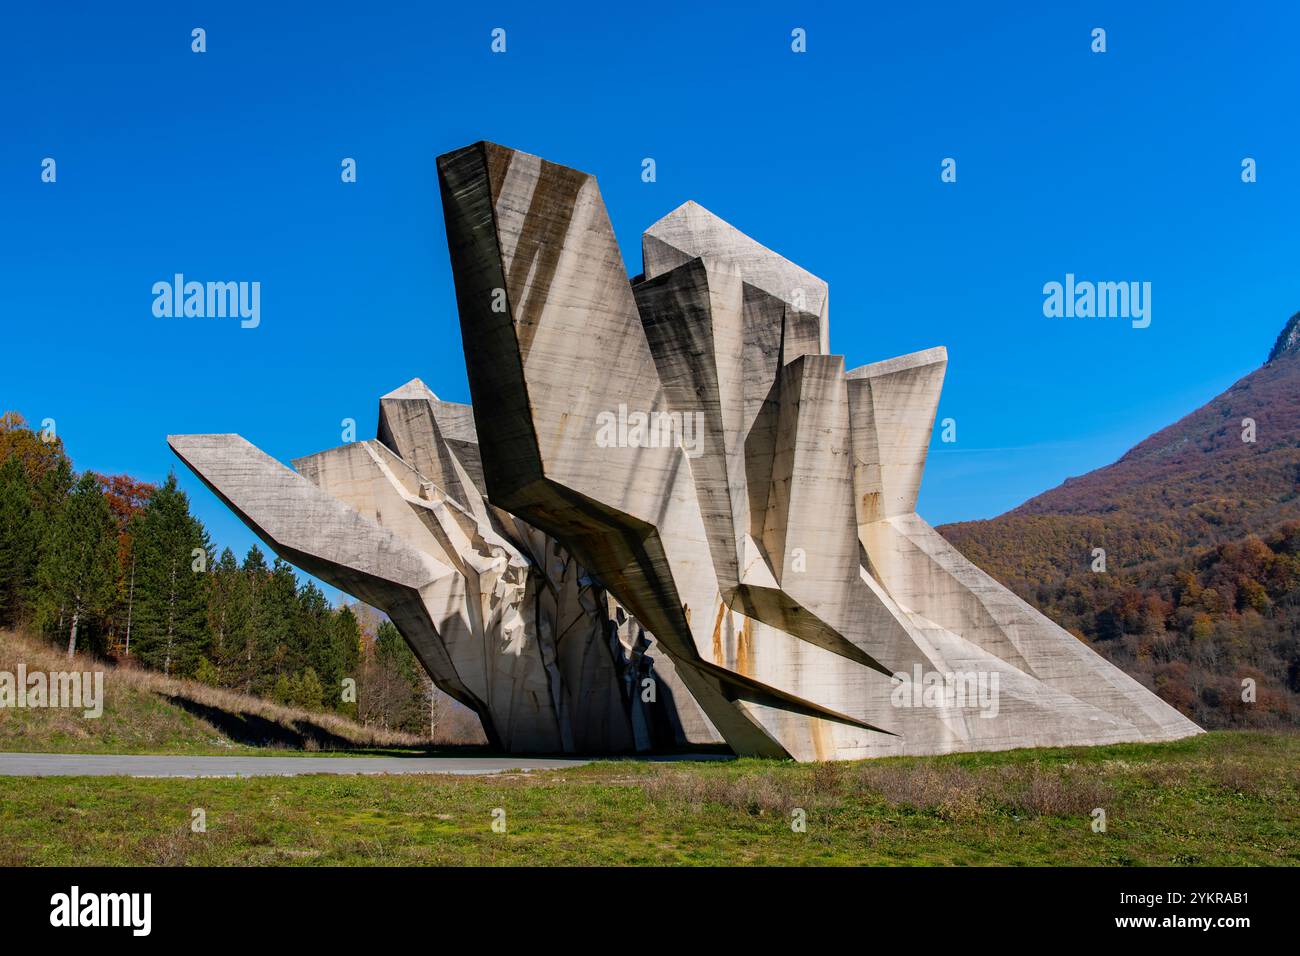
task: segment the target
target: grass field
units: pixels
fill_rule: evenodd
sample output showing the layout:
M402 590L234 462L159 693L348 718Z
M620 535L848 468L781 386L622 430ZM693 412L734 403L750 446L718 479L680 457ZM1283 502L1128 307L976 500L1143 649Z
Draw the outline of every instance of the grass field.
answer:
M1222 731L1169 744L1042 750L815 765L752 760L679 763L608 761L573 770L468 778L426 776L258 778L254 779L0 778L0 864L901 864L1294 865L1300 862L1300 735ZM206 812L207 833L192 833L189 824L195 807ZM1093 832L1091 812L1106 810L1106 832ZM506 833L492 832L495 808L505 811ZM806 833L791 827L795 808L806 811Z

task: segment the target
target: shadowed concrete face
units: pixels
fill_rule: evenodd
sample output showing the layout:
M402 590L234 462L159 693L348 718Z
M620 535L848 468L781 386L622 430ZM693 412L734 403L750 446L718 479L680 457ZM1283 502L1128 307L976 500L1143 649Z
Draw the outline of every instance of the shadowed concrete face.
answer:
M461 441L472 443L472 421L446 408L416 380L381 401L381 433L426 465L440 461L468 499L459 501L380 441L359 442L296 460L297 474L235 435L171 436L169 445L278 555L388 614L438 687L477 713L491 745L513 752L632 752L716 739L688 695L679 689L671 667L639 625L554 540L511 516L493 513L460 464L460 456L445 436L455 428ZM646 700L642 685L648 681L661 692Z
M379 438L300 459L295 474L235 436L174 436L172 446L279 554L390 614L438 686L478 712L493 743L514 751L611 752L724 741L740 754L822 759L1178 738L1200 729L971 565L914 513L948 356L938 348L845 371L843 358L829 354L828 286L694 203L684 204L646 230L643 274L630 283L594 177L503 147L481 142L438 158L438 171L473 407L440 401L418 378L381 399Z

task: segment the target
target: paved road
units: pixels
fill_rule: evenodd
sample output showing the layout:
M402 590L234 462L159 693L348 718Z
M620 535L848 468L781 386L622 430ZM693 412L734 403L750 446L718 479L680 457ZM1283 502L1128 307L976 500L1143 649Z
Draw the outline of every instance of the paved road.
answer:
M0 753L0 776L79 776L200 777L290 776L306 774L493 774L511 770L563 769L584 765L586 760L508 757L484 757L246 756L100 755L22 753Z

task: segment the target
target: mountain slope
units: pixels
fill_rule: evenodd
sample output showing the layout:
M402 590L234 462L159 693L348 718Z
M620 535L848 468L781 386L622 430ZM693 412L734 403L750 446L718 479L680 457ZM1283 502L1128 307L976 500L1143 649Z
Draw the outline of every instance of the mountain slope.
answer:
M1300 392L1300 316L1289 319L1264 365L1194 412L1138 444L1115 463L1064 483L995 519L944 525L939 531L975 563L1080 636L1195 719L1210 726L1288 722L1300 715ZM1260 697L1253 703L1240 701L1242 678L1255 679ZM1105 551L1105 574L1093 570L1098 547Z
M1118 512L1152 520L1176 519L1174 525L1188 540L1200 543L1216 540L1275 521L1294 510L1300 478L1300 343L1293 341L1290 347L1199 409L1140 443L1114 464L1069 481L1019 506L1012 514L1103 514ZM1243 440L1248 419L1255 423L1253 443Z

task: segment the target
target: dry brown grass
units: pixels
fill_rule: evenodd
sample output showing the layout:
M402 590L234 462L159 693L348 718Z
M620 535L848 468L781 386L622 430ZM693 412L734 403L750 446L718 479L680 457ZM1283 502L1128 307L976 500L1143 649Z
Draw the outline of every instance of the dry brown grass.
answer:
M360 747L411 747L427 745L427 738L410 733L367 726L330 712L305 710L281 705L258 697L194 682L168 677L157 672L134 668L114 668L116 677L127 685L171 699L179 699L227 713L255 716L284 727L300 727L307 723ZM308 749L313 749L308 738Z
M1002 810L1021 817L1086 815L1094 808L1105 805L1111 793L1095 768L1025 764L969 769L950 763L885 762L861 766L857 773L859 782L867 791L876 793L892 804L902 804L933 811L950 818L967 817L989 810Z
M947 819L965 818L977 813L987 790L980 776L955 765L908 762L873 765L858 767L851 785L860 793L876 795L888 803L933 812Z
M811 789L797 781L766 772L736 776L704 776L682 771L669 771L653 777L642 784L648 797L654 802L699 811L709 804L742 810L752 815L782 814L797 806L808 809L813 795Z
M681 771L667 771L641 783L653 802L697 811L709 804L743 810L752 815L783 815L798 807L807 810L854 801L878 801L934 814L946 819L969 819L992 810L1022 817L1087 815L1094 807L1105 806L1112 793L1095 768L1043 767L1030 764L969 769L950 762L884 761L852 764L821 763L789 773L783 770L765 769L707 776Z

